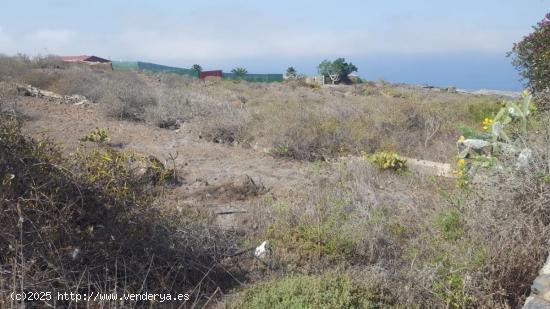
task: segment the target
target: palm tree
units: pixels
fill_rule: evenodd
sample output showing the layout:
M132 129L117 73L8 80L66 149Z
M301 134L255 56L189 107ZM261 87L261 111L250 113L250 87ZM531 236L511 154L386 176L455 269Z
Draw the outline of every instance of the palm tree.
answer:
M202 72L202 67L198 64L193 64L191 68L191 70L194 76L199 77L200 77L200 73Z
M245 67L237 67L233 69L232 68L231 73L233 73L237 78L241 79L245 77L248 72Z

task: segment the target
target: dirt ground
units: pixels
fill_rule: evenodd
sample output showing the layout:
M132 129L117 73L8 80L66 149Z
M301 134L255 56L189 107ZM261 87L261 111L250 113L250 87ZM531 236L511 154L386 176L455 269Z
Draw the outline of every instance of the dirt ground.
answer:
M68 152L74 151L79 144L79 139L96 127L109 129L112 140L112 144L123 149L134 150L143 154L155 156L171 169L173 163L169 155L177 156L175 162L177 171L182 182L180 186L168 189L166 193L167 203L180 209L192 205L205 211L213 222L225 228L255 228L250 217L257 215L259 202L265 199L287 198L300 194L303 188L311 184L312 167L310 163L275 158L261 151L212 143L201 139L200 134L192 128L192 124L185 124L178 130L168 130L141 123L109 119L103 116L99 106L94 104L75 106L33 97L22 97L17 104L18 111L27 119L23 126L23 132L37 139L50 139Z

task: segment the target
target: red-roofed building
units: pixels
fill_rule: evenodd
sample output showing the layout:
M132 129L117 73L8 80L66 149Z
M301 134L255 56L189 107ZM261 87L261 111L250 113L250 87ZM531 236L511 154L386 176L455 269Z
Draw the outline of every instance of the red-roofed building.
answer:
M201 71L199 77L202 79L209 77L215 77L222 78L223 74L221 70L214 70L212 71Z
M112 71L112 64L110 60L102 58L95 56L79 55L81 56L62 56L58 58L61 60L67 62L73 62L82 63L90 65L95 68L106 69L111 69Z
M62 56L59 58L63 61L74 62L82 62L99 63L103 63L112 62L109 60L105 59L95 56L79 55L81 56Z

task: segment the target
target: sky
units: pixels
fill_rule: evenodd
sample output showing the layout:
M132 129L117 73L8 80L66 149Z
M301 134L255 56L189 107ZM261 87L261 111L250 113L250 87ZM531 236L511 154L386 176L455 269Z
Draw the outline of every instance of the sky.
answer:
M343 57L357 66L361 77L371 80L384 79L388 81L476 89L518 90L522 88L519 75L506 56L515 42L521 40L550 9L550 0L386 0L382 1L360 0L335 1L315 0L281 0L273 1L229 0L97 0L93 1L69 0L3 0L0 15L0 53L10 55L22 53L32 56L53 54L62 55L94 55L115 60L145 61L183 67L198 63L205 69L222 69L228 71L237 66L246 67L250 73L282 73L290 66L294 66L299 73L314 74L317 66L322 60Z

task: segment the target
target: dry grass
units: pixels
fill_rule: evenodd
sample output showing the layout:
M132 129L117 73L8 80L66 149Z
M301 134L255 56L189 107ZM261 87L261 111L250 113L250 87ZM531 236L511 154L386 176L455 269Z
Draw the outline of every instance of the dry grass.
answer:
M211 141L236 145L253 145L270 149L273 155L311 161L312 170L323 171L310 177L317 183L308 191L297 193L287 199L268 200L256 209L259 231L248 238L255 243L268 239L272 241L274 253L270 274L284 279L273 284L277 291L283 291L314 279L303 277L295 282L284 277L298 273L315 276L337 271L345 275L345 287L369 278L374 291L385 291L379 306L399 308L515 308L521 305L547 253L550 218L550 188L548 116L534 117L529 125L531 134L521 141L534 150L536 163L523 172L512 168L481 170L468 188L457 188L453 181L415 175L408 172L381 171L365 159L353 159L334 164L321 161L345 155L389 151L412 157L438 161L455 162L457 127L461 125L479 127L479 122L499 110L498 98L435 91L380 82L338 87L311 87L300 81L268 84L210 80L205 81L170 75L154 75L114 72L97 72L75 67L45 68L36 61L18 59L12 63L0 57L0 66L6 68L3 80L31 80L64 94L82 93L103 105L107 115L146 122L156 126L177 128L175 124L188 123L195 133ZM4 150L11 165L25 163L17 177L27 182L19 184L23 191L3 191L3 207L14 216L6 217L8 229L0 235L3 248L15 247L3 262L17 282L53 284L49 281L32 281L31 271L20 266L33 253L57 267L46 269L69 288L74 288L79 276L91 274L83 260L73 261L60 248L74 247L76 239L93 236L77 232L79 222L90 223L88 216L75 223L62 220L54 225L63 227L61 235L70 241L60 244L58 240L40 240L39 232L33 225L47 209L61 210L67 219L79 212L74 206L85 201L88 208L105 202L97 200L97 188L80 178L61 178L54 166L62 163L54 160L46 172L35 167L35 161L15 160L29 155L23 152L11 157ZM174 282L191 289L200 276L233 248L219 242L234 239L224 233L205 239L197 236L205 227L191 225L183 234L173 232L189 222L153 216L141 222L132 211L120 218L116 211L112 217L97 221L118 235L116 244L111 244L105 232L98 232L118 254L141 256L125 266L137 274L137 286L153 254L162 258L155 265L170 277L151 280L151 285ZM134 237L122 235L136 219L146 227L151 247L139 245ZM259 303L275 294L266 283L259 291L244 292ZM173 264L190 262L203 265L182 276L173 272ZM121 278L108 272L108 276L87 281L107 283L108 291ZM152 209L129 199L121 210L130 205L138 212L150 214ZM116 264L118 259L99 254L100 267ZM47 244L55 244L60 261L45 253ZM33 215L18 225L19 208ZM224 272L217 272L212 281L220 285L226 281ZM74 188L85 188L88 199L79 198ZM18 240L22 227L28 232L28 239ZM98 255L90 246L84 248L93 258ZM173 241L185 245L167 251ZM52 186L59 183L66 189L56 192ZM113 220L125 222L115 230ZM94 218L105 218L94 211L89 214ZM41 191L27 187L33 181ZM186 256L189 248L198 255ZM105 214L114 211L98 207Z
M171 124L186 122L194 123L200 134L211 141L232 144L256 144L263 148L272 149L274 155L304 160L322 160L349 154L356 154L380 150L395 151L407 156L440 161L449 161L454 155L454 138L459 124L475 126L480 118L492 113L498 105L497 98L442 92L386 83L365 83L352 86L342 86L321 88L308 86L302 82L276 83L267 84L214 80L200 80L168 74L152 75L137 74L132 72L98 72L82 66L71 66L39 65L32 61L13 60L12 71L17 71L22 66L27 68L14 79L44 87L62 94L82 94L97 102L103 102L108 115L124 119L144 121L163 127L177 127Z
M15 307L17 302L8 296L13 292L33 292L37 291L85 293L188 293L192 299L186 306L203 302L217 288L225 289L238 283L239 272L230 273L231 263L222 264L222 260L235 251L236 236L230 232L224 232L209 228L171 211L157 207L157 188L136 173L140 169L128 163L140 158L107 148L100 148L65 158L51 143L34 141L21 136L16 120L2 116L0 124L0 207L2 214L0 222L0 307ZM124 307L149 306L149 302L125 302ZM120 306L119 302L95 302L106 307ZM143 161L153 172L160 168L151 162ZM70 301L56 301L57 306L69 306ZM45 306L54 302L44 301L32 304ZM163 305L178 307L183 303L177 302Z
M550 184L545 149L538 149L537 163L526 171L506 170L496 173L489 170L479 172L478 180L468 189L458 189L452 181L379 170L368 161L355 159L344 163L329 173L339 175L335 180L322 180L300 198L269 202L259 211L271 214L263 221L264 232L257 235L257 239L270 239L273 243L275 272L280 276L298 273L305 274L318 274L337 269L353 278L374 278L380 289L392 291L392 303L382 307L411 308L519 308L530 292L530 286L543 263L548 252Z

